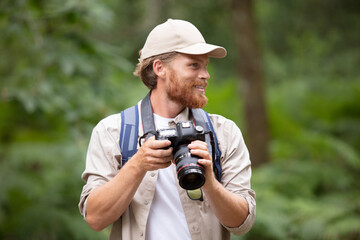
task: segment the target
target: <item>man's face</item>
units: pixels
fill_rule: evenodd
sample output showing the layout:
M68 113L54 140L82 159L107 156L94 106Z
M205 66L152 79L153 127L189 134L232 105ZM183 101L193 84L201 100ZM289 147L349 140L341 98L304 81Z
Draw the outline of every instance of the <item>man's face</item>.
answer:
M194 108L201 108L205 106L207 102L207 98L205 95L205 89L208 84L207 80L210 77L207 71L207 65L209 61L207 55L193 55L179 54L172 62L168 64L169 73L167 76L167 82L166 89L168 96L170 100L175 101L181 104L185 107Z

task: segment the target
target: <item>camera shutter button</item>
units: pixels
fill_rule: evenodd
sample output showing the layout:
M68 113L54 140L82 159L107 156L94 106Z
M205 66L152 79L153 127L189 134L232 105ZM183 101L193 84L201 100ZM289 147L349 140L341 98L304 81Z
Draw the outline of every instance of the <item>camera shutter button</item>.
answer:
M203 127L201 126L196 126L195 129L197 132L203 132Z

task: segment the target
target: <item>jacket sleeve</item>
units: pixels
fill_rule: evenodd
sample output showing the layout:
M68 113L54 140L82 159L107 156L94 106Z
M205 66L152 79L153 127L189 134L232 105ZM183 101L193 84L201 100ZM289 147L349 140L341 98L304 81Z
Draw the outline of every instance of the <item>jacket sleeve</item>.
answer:
M249 212L245 221L241 226L234 228L224 227L234 234L237 235L242 235L248 232L252 227L254 223L256 210L255 193L251 188L250 180L251 178L251 163L249 153L240 130L234 122L221 116L212 114L211 117L219 143L219 147L222 153L221 159L222 175L221 182L226 189L245 198L249 207Z
M104 184L113 178L119 170L120 163L121 161L120 148L118 143L119 135L120 117L116 115L112 115L99 122L92 132L86 157L86 166L84 171L82 174L82 178L85 183L80 198L79 209L84 218L86 217L86 202L89 195L94 189Z

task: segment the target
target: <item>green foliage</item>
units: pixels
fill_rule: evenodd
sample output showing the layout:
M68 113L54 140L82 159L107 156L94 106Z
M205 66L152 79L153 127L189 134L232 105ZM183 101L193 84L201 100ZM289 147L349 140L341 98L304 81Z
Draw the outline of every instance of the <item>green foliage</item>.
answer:
M0 61L1 88L0 117L0 179L2 183L0 190L0 239L96 239L107 238L104 233L94 233L82 218L77 207L82 184L80 176L84 166L84 155L89 135L94 122L104 115L113 111L106 104L122 106L127 104L126 95L117 94L121 80L130 77L128 61L119 57L120 49L97 41L90 36L94 28L106 25L111 19L111 12L106 6L94 1L34 1L18 0L0 2L0 30L2 34L0 41L0 50L2 54Z
M257 193L257 219L253 230L242 239L358 239L359 235L359 215L360 205L358 201L360 195L359 184L357 177L360 172L360 168L353 169L351 164L346 163L339 161L325 164L309 159L304 159L300 160L295 160L281 161L273 163L269 166L264 166L256 170L252 183ZM357 163L360 163L360 158L357 156Z
M0 40L1 53L7 58L1 58L0 65L0 71L6 78L2 79L2 100L17 100L25 107L28 112L39 110L52 114L63 111L69 121L74 121L75 115L85 117L93 116L95 111L106 111L106 100L115 102L110 97L114 97L115 89L111 86L118 85L122 78L126 78L129 74L118 77L121 72L129 72L131 65L124 59L120 57L121 53L118 48L97 41L91 37L91 31L108 24L111 20L112 12L103 5L95 1L73 1L69 0L64 2L52 1L2 1L0 28L3 36ZM117 100L124 100L120 96ZM89 103L93 108L88 108Z
M206 88L208 99L208 103L204 109L209 112L219 114L226 117L226 118L231 119L237 123L240 127L244 125L240 118L241 114L242 106L240 101L238 101L237 85L235 80L229 79L222 79L222 81L212 82L210 78L208 87ZM211 76L215 75L210 71Z
M354 43L359 41L360 35L354 33L355 25L359 26L360 15L354 11L355 1L340 2L334 1L312 1L279 1L275 4L260 0L257 5L259 14L262 38L265 48L264 56L267 79L267 103L270 120L272 140L270 145L272 162L254 170L252 185L257 193L257 218L254 227L250 233L238 239L360 239L360 205L358 200L360 196L360 165L359 140L360 108L358 103L360 95L359 75L360 51L359 45Z
M82 186L82 183L79 177L79 171L84 165L84 161L78 161L78 159L84 159L83 149L74 147L72 142L53 142L55 143L33 142L15 143L5 149L3 146L0 150L1 155L6 153L6 161L1 161L0 172L2 187L0 190L0 202L1 206L0 219L0 235L1 239L99 239L105 233L95 233L91 232L85 221L79 216L77 208L78 198L78 193Z
M254 170L252 185L257 194L257 217L255 225L252 231L240 239L360 239L360 205L358 201L360 197L360 156L357 148L359 139L357 132L360 121L358 113L359 87L354 82L344 86L336 82L328 82L324 88L312 88L320 83L309 83L304 79L294 79L277 84L271 87L269 93L269 112L271 117L272 135L271 149L273 162ZM343 97L333 100L338 94Z

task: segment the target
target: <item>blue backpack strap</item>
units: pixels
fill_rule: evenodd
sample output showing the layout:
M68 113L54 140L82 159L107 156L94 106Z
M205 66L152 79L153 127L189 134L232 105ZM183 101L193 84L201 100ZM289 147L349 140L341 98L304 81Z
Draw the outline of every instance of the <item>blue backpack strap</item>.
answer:
M219 148L215 130L214 129L208 113L202 109L198 108L199 109L192 109L193 116L196 124L203 125L205 122L205 129L212 132L214 137L215 147L215 148L214 171L217 179L220 183L221 179L221 176L222 172L220 160L221 156L221 152ZM209 146L209 151L210 149L211 150L211 146ZM210 155L212 153L211 151L210 150Z
M217 138L216 133L210 120L210 118L207 112L203 110L204 114L205 113L207 121L206 122L209 128L213 133L215 144L215 156L216 158L214 162L215 168L215 173L218 175L216 176L220 183L221 181L221 176L222 172L220 160L221 156L221 151L220 151Z
M138 106L136 105L122 111L120 114L121 114L121 123L119 143L122 156L122 165L123 165L137 152L138 134L139 119Z

